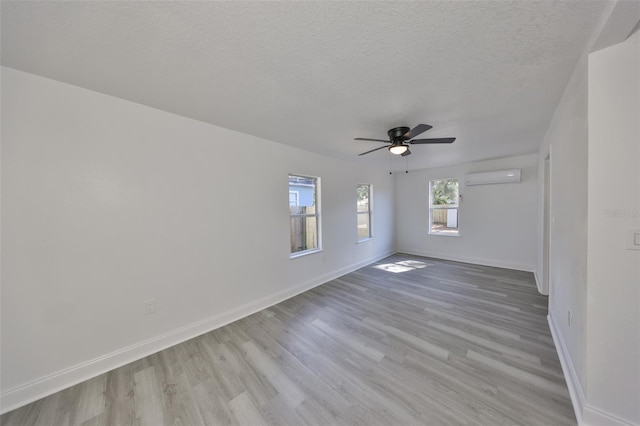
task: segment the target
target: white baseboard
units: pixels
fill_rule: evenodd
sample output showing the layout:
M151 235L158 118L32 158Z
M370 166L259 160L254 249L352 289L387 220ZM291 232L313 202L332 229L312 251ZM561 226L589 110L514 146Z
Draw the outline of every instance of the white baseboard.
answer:
M274 305L327 282L389 256L395 252L388 253L364 260L273 294L201 320L88 361L54 373L17 387L8 390L0 394L0 414L2 414L99 375L162 350L216 329Z
M585 402L585 397L576 371L563 338L551 314L550 313L547 317L552 336L561 365L570 395L576 418L579 425L583 425L582 417L582 413Z
M548 296L548 292L544 293L546 292L543 291L542 282L539 277L537 270L534 270L533 272L536 284L537 289L540 294Z
M634 426L634 424L596 407L588 404L578 378L578 376L561 333L553 317L549 314L547 317L553 339L561 364L564 376L567 384L578 425L583 426L599 426L603 425L614 426Z
M583 409L582 421L581 426L600 426L604 425L611 426L638 426L638 423L632 423L626 420L620 418L612 414L598 408L592 406L587 403L587 404Z
M495 267L516 270L530 272L535 272L535 266L526 264L507 262L497 260L472 257L459 256L443 255L442 253L408 249L398 249L396 253L404 253L418 256L429 257L440 259L472 264Z

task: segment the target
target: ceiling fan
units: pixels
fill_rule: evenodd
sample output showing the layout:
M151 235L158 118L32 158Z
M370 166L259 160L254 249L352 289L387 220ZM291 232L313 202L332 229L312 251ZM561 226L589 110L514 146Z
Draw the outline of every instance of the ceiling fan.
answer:
M388 131L389 140L374 139L366 138L354 138L354 140L370 141L387 143L391 145L381 147L359 154L359 157L381 149L386 148L393 154L397 155L406 156L410 155L409 145L416 144L443 144L455 142L455 138L442 138L420 139L414 139L415 137L432 128L432 126L425 124L419 124L411 130L409 127L399 127L393 128Z

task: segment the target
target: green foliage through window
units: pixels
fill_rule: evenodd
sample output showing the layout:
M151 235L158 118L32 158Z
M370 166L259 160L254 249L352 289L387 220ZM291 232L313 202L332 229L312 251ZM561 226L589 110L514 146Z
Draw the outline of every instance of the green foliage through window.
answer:
M430 198L429 219L430 223L429 234L434 235L442 235L459 236L458 221L459 197L459 183L457 179L438 179L436 180L431 180L429 185L430 191Z
M432 205L458 205L458 198L459 188L457 179L446 179L444 180L438 180L432 181Z

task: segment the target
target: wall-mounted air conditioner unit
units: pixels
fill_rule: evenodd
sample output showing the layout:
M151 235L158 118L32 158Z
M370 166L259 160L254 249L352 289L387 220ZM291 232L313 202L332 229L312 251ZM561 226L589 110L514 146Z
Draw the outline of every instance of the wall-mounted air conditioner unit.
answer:
M467 186L494 184L509 183L519 183L521 176L521 169L511 169L509 170L492 171L490 172L474 173L466 175L464 180L466 185Z

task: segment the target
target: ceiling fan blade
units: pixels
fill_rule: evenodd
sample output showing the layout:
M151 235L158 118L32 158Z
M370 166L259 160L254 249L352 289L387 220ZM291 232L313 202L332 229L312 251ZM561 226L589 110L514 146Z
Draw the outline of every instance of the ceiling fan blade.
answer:
M416 126L411 130L403 135L403 139L408 140L414 138L420 134L432 128L432 126L425 124L419 124Z
M434 138L430 139L420 139L409 141L406 143L413 144L446 144L454 142L457 138Z
M403 153L400 155L403 157L407 157L405 156L411 155L411 153L410 149L408 149Z
M388 140L372 139L370 138L354 138L354 140L369 141L383 142L387 143L391 142Z
M381 146L383 147L376 148L372 150L359 154L358 155L360 156L365 155L372 152L385 148L387 148L387 146Z

